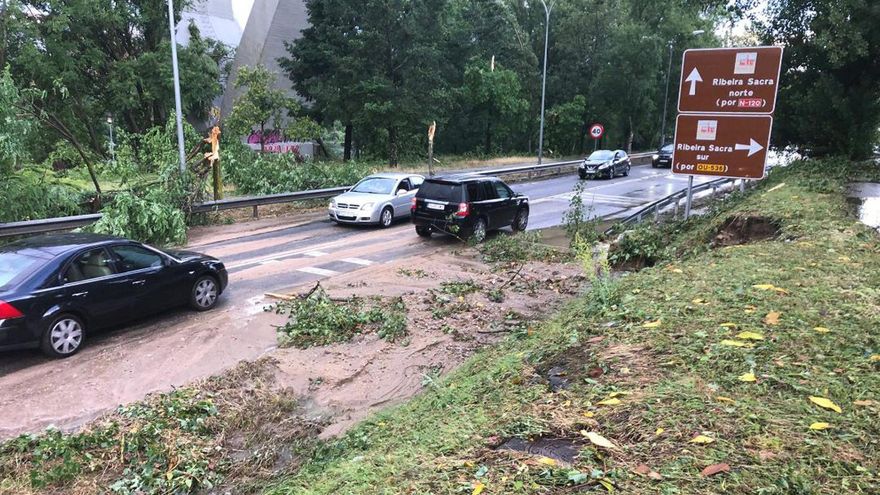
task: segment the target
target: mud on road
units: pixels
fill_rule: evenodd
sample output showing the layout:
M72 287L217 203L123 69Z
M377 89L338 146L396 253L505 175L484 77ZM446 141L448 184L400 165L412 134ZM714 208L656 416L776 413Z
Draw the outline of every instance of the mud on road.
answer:
M81 353L68 360L49 360L36 353L3 354L0 371L0 440L27 432L38 432L51 424L66 431L76 429L119 405L137 401L153 392L164 392L219 373L243 361L252 361L269 354L275 363L274 386L298 397L315 414L325 419L321 437L337 435L378 408L399 402L419 392L428 378L449 372L480 348L514 332L529 332L529 321L550 314L558 303L578 292L583 282L576 265L535 262L525 264L511 282L512 270L484 264L475 250L462 248L454 254L445 246L429 254L375 265L322 280L322 285L333 298L356 296L401 296L407 307L408 336L402 342L390 343L373 334L358 335L350 342L306 349L276 348L275 327L284 323L283 317L270 312L244 311L227 297L216 311L198 315L183 310L96 336ZM438 294L443 283L475 281L481 289L451 299L457 311L438 311ZM503 301L495 302L488 295L489 289L505 286ZM308 291L314 281L281 291L294 294Z

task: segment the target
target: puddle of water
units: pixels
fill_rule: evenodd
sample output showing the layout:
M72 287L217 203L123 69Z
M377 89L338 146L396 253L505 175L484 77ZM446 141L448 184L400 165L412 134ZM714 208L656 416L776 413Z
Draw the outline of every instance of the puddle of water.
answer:
M563 463L572 464L579 453L581 448L579 444L572 440L557 438L541 438L531 441L524 440L519 438L514 437L509 439L499 446L497 450L510 450L552 458Z
M880 183L865 183L864 182L850 184L848 193L851 201L856 207L858 217L861 222L875 229L880 229Z

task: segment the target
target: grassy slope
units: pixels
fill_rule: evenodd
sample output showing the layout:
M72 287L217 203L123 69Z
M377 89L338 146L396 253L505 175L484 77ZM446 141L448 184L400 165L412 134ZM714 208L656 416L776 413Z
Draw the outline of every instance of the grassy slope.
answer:
M602 307L588 294L522 340L512 340L481 353L411 402L380 414L314 454L300 472L279 481L269 491L276 494L423 493L478 493L484 483L483 493L564 493L564 486L605 491L602 482L628 493L880 493L880 356L880 293L880 251L875 234L850 219L842 193L843 173L828 177L839 164L818 164L778 172L751 194L728 205L724 211L681 228L669 252L688 253L624 278L613 287L614 304ZM535 458L490 448L508 435L581 438L581 430L596 431L617 445L613 451L586 445L573 466L552 465ZM770 215L782 222L782 240L711 250L704 248L711 231L730 214ZM565 366L572 388L550 394L542 371L558 364ZM744 330L764 335L752 348L721 345ZM732 472L701 478L701 469L718 462L728 462ZM809 396L828 397L843 410L839 414L810 403ZM616 407L596 405L615 391L629 392ZM640 463L663 475L660 481L633 472ZM702 446L689 442L700 433L715 440ZM809 430L813 422L831 423L826 431ZM778 325L764 323L770 312L780 313ZM738 377L753 371L758 381L742 382ZM766 283L785 290L769 290L752 287Z

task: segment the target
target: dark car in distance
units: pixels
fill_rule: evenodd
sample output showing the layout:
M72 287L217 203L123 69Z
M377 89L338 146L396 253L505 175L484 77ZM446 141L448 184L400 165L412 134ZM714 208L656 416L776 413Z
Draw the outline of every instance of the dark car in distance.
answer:
M227 272L222 262L206 255L184 251L163 251L129 240L92 234L58 234L33 237L0 247L0 350L36 348L53 357L68 357L80 350L88 335L97 329L115 326L134 319L151 315L173 307L189 304L194 310L203 311L213 308L228 282Z
M652 168L665 167L671 167L672 164L673 144L668 144L661 147L656 154L652 155Z
M515 231L524 231L528 225L529 205L527 196L516 193L499 178L471 175L430 178L425 180L412 200L412 221L419 236L430 237L433 232L444 233L479 242L485 239L487 232L509 226Z
M612 151L610 150L597 150L583 160L579 167L578 172L580 179L603 177L609 179L619 176L628 176L631 168L631 160L625 151L621 150Z

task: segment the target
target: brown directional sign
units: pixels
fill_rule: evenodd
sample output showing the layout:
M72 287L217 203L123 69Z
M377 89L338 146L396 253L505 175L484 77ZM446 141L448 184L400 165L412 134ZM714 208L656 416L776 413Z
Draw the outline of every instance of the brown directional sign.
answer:
M678 109L679 113L739 113L770 114L774 112L781 67L782 48L773 46L759 47L708 49L692 49L684 51Z
M677 118L673 155L672 170L674 174L698 175L737 178L760 179L765 176L765 163L773 118L769 115L736 115L680 114Z

